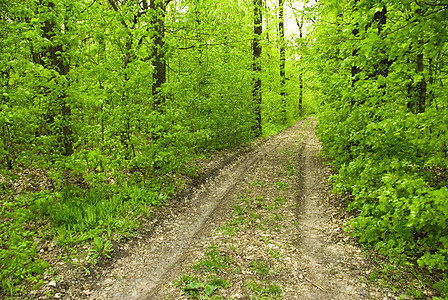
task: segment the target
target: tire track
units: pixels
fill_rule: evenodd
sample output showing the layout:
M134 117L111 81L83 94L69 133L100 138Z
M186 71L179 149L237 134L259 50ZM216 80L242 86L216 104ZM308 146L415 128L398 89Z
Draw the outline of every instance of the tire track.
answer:
M254 149L242 155L229 165L223 168L213 181L206 184L205 188L196 191L191 198L191 206L180 213L171 215L171 219L162 221L154 230L154 234L146 240L140 242L138 247L132 250L132 254L116 261L112 270L101 277L98 283L98 289L91 295L90 299L153 299L159 285L170 278L170 275L177 265L181 264L196 242L209 236L213 230L211 224L218 223L220 219L225 218L228 211L233 202L232 198L228 196L252 169L259 159L268 152L273 150L284 138L288 136L293 128L289 128L257 145Z
M112 269L105 270L98 282L98 288L89 299L172 299L173 287L170 283L184 273L209 241L220 241L215 234L216 227L231 218L230 211L238 196L248 190L251 182L267 183L266 187L259 186L257 194L273 199L272 189L279 183L288 181L293 188L284 192L285 202L282 209L283 229L272 237L272 246L278 247L282 254L280 273L271 275L280 279L284 290L283 299L395 299L378 287L367 286L364 282L370 271L369 263L363 258L361 249L348 243L342 228L344 206L339 199L332 196L328 178L331 170L317 154L320 150L320 144L314 132L317 119L308 118L272 137L258 143L251 149L225 159L225 166L218 172L212 170L215 177L188 193L178 209L156 223L151 235L141 239L136 247L129 249L130 255L117 260ZM236 258L243 265L266 254L257 247L257 232L256 223L247 230L240 232L244 247ZM250 274L231 274L227 277L232 284L226 295L233 299L250 299L241 284ZM284 176L285 163L294 162L295 175ZM178 291L174 299L186 299Z

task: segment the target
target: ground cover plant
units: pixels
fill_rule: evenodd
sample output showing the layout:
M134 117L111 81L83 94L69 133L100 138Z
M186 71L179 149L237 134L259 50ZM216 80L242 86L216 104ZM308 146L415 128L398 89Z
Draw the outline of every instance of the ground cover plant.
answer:
M59 192L51 192L46 190L18 196L12 199L8 199L3 201L1 233L4 246L0 252L2 260L1 284L7 295L12 297L19 292L25 293L30 287L35 288L44 282L39 278L45 271L53 275L50 264L45 260L47 252L59 256L64 260L74 261L81 266L87 267L91 264L96 264L99 259L109 257L113 250L112 241L116 242L133 235L139 224L140 218L149 216L151 208L165 202L167 195L151 192L148 186L142 187L132 185L119 191L113 186L103 186L97 189L85 190L77 186L70 186L63 189Z

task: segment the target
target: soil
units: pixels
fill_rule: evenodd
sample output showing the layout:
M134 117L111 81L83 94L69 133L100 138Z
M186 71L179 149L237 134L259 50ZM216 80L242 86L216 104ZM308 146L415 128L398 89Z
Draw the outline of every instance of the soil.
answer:
M251 144L236 149L222 151L203 163L200 176L187 182L186 189L167 205L155 210L137 237L125 243L115 244L112 258L100 264L81 279L77 279L66 283L67 287L58 294L61 299L187 299L192 295L180 278L184 275L192 276L205 285L210 278L219 278L229 283L224 287L215 287L214 295L223 299L393 299L397 298L392 292L368 280L373 268L360 247L343 231L343 225L350 217L345 210L346 204L342 197L332 194L328 179L332 171L319 154L321 147L315 133L316 118L308 118L272 137L259 139ZM207 265L212 257L209 249L216 250L215 258L225 262L214 269ZM205 297L204 291L198 288L199 297Z
M110 266L95 274L94 279L84 293L90 299L176 299L188 297L172 283L184 274L206 275L192 268L196 262L203 258L207 248L213 245L232 258L232 266L238 266L236 273L228 268L219 271L219 275L229 281L230 287L220 292L225 299L255 299L258 295L249 288L247 283L264 280L250 268L253 261L269 262L272 275L267 280L281 287L281 299L393 299L393 294L364 282L372 269L362 254L362 250L354 245L342 230L342 225L349 217L345 212L343 200L332 192L327 180L332 171L319 156L320 144L314 133L316 120L310 118L299 122L271 138L259 140L253 145L233 151L222 153L205 164L204 180L191 183L189 189L175 201L158 213L147 226L151 228L131 244L121 245L121 257L115 258ZM235 217L232 208L244 194L248 197L262 197L270 203L281 196L285 201L275 213L278 219L276 225L260 229L259 224L269 223L270 212L251 203L252 213L258 217L239 228L237 235L230 238L218 230ZM281 259L274 259L265 254L274 249Z

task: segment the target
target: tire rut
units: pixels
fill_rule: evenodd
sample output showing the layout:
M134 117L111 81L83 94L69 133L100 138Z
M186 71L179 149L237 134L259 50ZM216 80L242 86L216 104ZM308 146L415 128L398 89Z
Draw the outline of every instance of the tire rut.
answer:
M352 263L346 260L346 250L341 249L336 238L336 234L329 228L328 224L332 218L332 206L328 200L329 184L321 179L328 178L329 167L325 165L323 159L317 156L320 146L314 133L307 131L302 141L299 153L301 170L299 178L297 225L301 238L297 246L299 250L303 255L306 262L306 271L303 278L314 288L309 289L309 293L299 299L360 299L369 294L358 282L354 282L355 277L350 272L350 268L345 267ZM358 268L353 264L354 269Z
M363 257L361 249L348 243L348 237L343 233L342 228L344 206L341 199L333 196L328 180L331 170L318 155L320 144L314 132L316 122L315 118L308 118L268 139L260 141L249 150L225 158L225 166L219 171L209 173L217 176L187 194L179 209L158 221L150 236L146 236L128 251L130 255L117 260L111 268L104 271L97 285L98 289L91 295L89 299L186 299L170 282L191 271L191 265L207 245L217 243L235 255L235 263L247 271L235 274L223 272L222 276L232 282L232 288L222 292L226 299L252 299L247 289L248 278L252 276L250 264L254 261L267 261L266 252L277 250L283 255L272 264L277 264L279 273L270 275L284 288L282 299L394 299L380 288L368 286L363 282L370 271L370 267ZM286 199L281 211L282 226L272 231L260 231L257 224L263 224L261 220L249 220L245 228L240 231L237 240L230 241L215 231L217 227L232 218L231 209L241 195L250 190L270 202L279 193ZM295 175L285 175L285 165L294 163ZM252 203L251 207L262 217L266 211ZM280 192L278 186L284 183L292 188ZM252 185L257 182L261 184L257 188ZM268 212L264 217L270 217Z
M211 224L219 223L219 219L225 218L232 203L231 198L227 197L257 162L265 153L273 150L289 132L290 128L256 145L254 149L240 156L232 163L222 169L215 179L206 184L204 188L192 193L191 198L191 206L178 215L172 214L170 219L160 222L152 235L146 240L139 242L137 247L132 250L132 254L116 261L111 271L103 275L97 285L97 289L89 298L94 299L154 299L157 288L163 281L169 280L172 270L183 261L197 241L201 240L212 233Z

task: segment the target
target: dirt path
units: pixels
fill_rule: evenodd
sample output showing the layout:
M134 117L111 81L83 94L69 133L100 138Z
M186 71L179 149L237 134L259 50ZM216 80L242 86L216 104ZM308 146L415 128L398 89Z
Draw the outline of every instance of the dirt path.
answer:
M369 271L360 249L350 245L341 230L344 217L344 209L339 198L333 195L327 182L330 171L321 158L315 157L321 146L314 134L315 120L310 118L299 122L279 134L253 146L251 150L234 156L216 176L195 190L176 207L166 209L168 216L158 221L152 232L143 238L130 249L123 249L130 254L115 261L112 267L104 270L96 284L96 290L90 294L90 299L179 299L212 295L217 299L386 299L393 297L363 282Z

